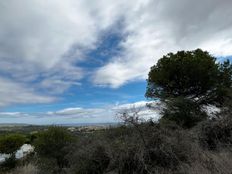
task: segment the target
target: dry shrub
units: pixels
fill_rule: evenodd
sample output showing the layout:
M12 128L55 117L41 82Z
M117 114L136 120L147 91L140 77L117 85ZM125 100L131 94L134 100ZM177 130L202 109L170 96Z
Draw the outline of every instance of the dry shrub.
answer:
M211 150L217 150L220 148L224 148L231 147L232 145L232 118L228 117L226 117L219 120L211 120L206 122L202 124L200 134L200 142L203 147L208 149Z
M179 167L178 174L222 174L231 174L232 168L232 161L231 157L232 155L231 151L225 150L227 151L217 152L207 151L203 151L201 152L201 156L199 156L198 160L193 161L191 164L192 165L182 165Z
M195 138L191 133L192 132L178 128L174 129L172 129L165 127L155 127L157 128L153 129L152 134L148 139L149 140L148 145L149 158L149 163L152 169L153 173L174 173L178 171L180 166L183 165L192 164L190 163L198 158L198 147L197 142Z
M78 173L94 174L101 174L105 172L109 164L110 160L106 151L105 147L96 143L92 144L88 144L87 146L77 149L74 153L70 155L70 160L71 168L69 171L69 173Z
M155 123L153 124L147 123L138 125L139 127L135 127L132 129L139 129L145 142L142 141L136 130L130 137L125 135L126 138L121 137L119 140L116 136L114 139L110 139L111 142L108 143L108 149L111 160L109 168L113 171L117 171L117 173L122 174L128 174L132 173L136 174L157 173L167 173L171 171L177 171L179 166L185 163L189 163L196 158L195 155L196 150L194 148L198 141L194 142L191 134L184 130L180 128L175 127L169 128L161 126Z
M38 169L35 165L28 163L30 164L28 164L24 166L20 166L13 170L12 172L8 173L9 174L40 174L38 173Z
M136 145L136 141L132 140L131 142L130 140L125 142L119 141L113 142L111 146L111 153L110 155L112 160L111 161L109 168L109 170L113 171L117 171L117 173L122 174L138 173L143 174L147 173L147 166L145 162L146 155L142 146L138 143Z

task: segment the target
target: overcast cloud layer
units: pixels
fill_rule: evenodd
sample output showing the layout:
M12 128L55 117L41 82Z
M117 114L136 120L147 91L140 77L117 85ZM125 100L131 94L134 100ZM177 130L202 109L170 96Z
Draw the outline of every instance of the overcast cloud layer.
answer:
M232 55L232 20L231 16L232 0L126 0L94 0L67 0L63 1L51 0L48 1L44 0L8 0L0 2L0 84L0 106L11 105L17 103L23 104L28 103L47 103L56 101L58 96L71 86L81 85L81 79L89 79L93 85L117 88L126 83L133 81L146 79L150 67L164 54L178 50L202 48L217 56L227 56ZM117 30L120 23L120 35L123 36L118 45L121 49L120 53L107 59L100 67L90 70L78 65L78 63L87 62L90 58L86 53L97 48L103 35L110 30ZM10 95L10 99L6 98Z

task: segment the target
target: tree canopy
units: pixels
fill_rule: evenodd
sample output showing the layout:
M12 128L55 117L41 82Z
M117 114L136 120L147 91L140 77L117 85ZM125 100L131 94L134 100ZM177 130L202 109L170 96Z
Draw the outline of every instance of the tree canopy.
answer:
M181 96L186 98L191 99L201 104L221 104L228 91L231 87L232 83L231 76L232 78L232 66L229 61L220 64L216 62L216 58L211 55L207 52L200 49L197 49L193 51L180 51L175 54L174 53L170 53L164 56L160 59L156 65L152 66L148 76L148 82L146 94L147 98L158 98L162 99L173 98Z
M232 66L228 60L222 63L217 63L215 58L207 52L200 49L197 49L193 51L180 51L175 54L173 53L169 53L161 58L156 65L152 66L148 75L146 97L151 98L158 98L165 103L166 108L163 111L163 116L160 121L173 121L177 124L185 128L190 128L194 126L199 122L207 118L207 114L204 108L207 105L214 105L223 108L227 102L231 100L232 78Z

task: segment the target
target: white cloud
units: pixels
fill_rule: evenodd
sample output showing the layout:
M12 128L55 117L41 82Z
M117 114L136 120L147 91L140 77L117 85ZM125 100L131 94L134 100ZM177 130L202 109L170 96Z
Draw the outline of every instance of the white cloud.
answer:
M63 115L78 117L94 117L99 114L103 114L101 113L106 112L106 109L96 108L92 108L88 109L84 108L68 108L54 112L48 112L52 115L58 115L65 116Z
M97 37L94 37L95 29L94 22L91 18L86 10L82 7L81 3L74 1L56 1L52 0L48 2L43 0L42 1L38 0L32 1L28 0L24 0L20 2L13 0L5 2L1 2L1 20L3 25L1 25L1 39L2 43L1 52L1 57L18 58L25 59L33 63L38 63L44 68L50 68L57 64L69 50L74 45L78 47L91 46L95 41Z
M116 88L128 82L136 80L146 79L150 67L156 63L158 59L169 52L174 52L185 49L190 50L198 48L204 49L217 56L225 56L232 55L232 43L231 39L232 33L232 19L229 18L232 6L232 1L226 0L219 1L215 0L194 1L188 0L169 0L165 1L157 0L148 0L143 3L131 3L131 10L124 12L124 17L125 25L122 32L128 33L127 37L120 43L123 51L120 56L117 56L113 58L107 63L96 71L94 75L94 83L98 85L108 86Z
M0 107L6 106L9 105L21 103L21 104L25 104L29 103L33 104L42 103L48 103L53 102L57 99L55 97L49 96L45 96L38 93L37 93L30 88L26 86L21 85L20 83L16 83L6 79L0 78Z

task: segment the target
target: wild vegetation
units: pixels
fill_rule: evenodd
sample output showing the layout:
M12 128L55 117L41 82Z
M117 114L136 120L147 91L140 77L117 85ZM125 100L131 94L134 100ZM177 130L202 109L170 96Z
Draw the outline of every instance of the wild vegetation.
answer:
M161 58L157 64L152 67L149 75L146 96L153 99L158 97L164 106L162 116L158 122L151 120L145 120L140 117L139 111L133 110L127 110L118 113L118 116L123 120L125 124L120 126L106 129L97 130L93 132L70 132L66 128L53 126L34 134L27 141L35 147L35 153L23 159L16 161L16 165L7 168L1 167L2 172L10 174L20 173L25 174L117 174L198 174L202 173L207 174L230 174L232 170L232 66L229 61L222 63L217 63L215 58L208 53L198 49L194 51L182 51L175 54L171 53ZM14 154L16 148L22 143L19 137L19 144L14 145L15 138L11 139L12 135L0 138L0 152L6 152L4 144L6 138L11 141L13 145L9 147L8 153ZM218 107L220 112L209 115L207 111L208 107Z

